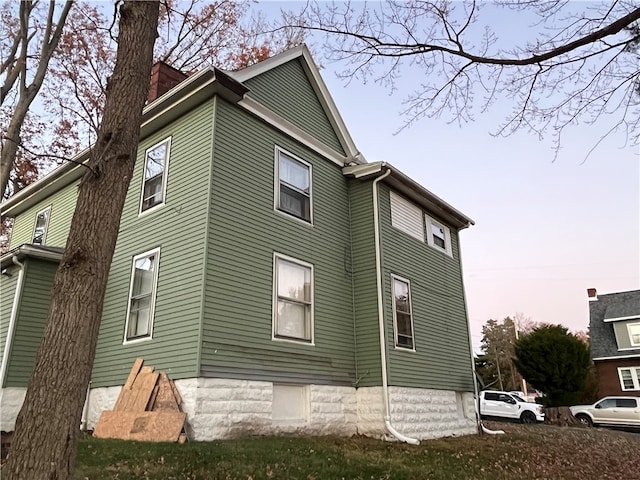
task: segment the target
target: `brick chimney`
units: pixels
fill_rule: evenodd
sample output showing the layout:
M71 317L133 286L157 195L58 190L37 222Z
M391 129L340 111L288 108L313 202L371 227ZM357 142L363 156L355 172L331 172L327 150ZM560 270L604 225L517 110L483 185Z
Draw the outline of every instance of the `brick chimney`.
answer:
M167 92L188 77L187 75L163 62L159 61L154 64L151 71L151 81L148 96L148 103L150 103Z
M598 300L597 295L597 290L594 288L588 288L587 290L588 296L590 301L594 301Z

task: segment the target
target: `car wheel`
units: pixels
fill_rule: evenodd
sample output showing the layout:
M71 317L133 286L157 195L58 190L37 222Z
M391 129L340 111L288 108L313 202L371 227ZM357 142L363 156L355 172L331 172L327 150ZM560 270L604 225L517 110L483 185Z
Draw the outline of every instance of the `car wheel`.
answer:
M584 414L579 414L575 416L577 417L576 418L580 423L581 424L585 426L592 427L593 423L591 419L588 415Z
M536 417L534 413L530 411L524 411L521 416L521 422L524 424L531 424L536 422Z

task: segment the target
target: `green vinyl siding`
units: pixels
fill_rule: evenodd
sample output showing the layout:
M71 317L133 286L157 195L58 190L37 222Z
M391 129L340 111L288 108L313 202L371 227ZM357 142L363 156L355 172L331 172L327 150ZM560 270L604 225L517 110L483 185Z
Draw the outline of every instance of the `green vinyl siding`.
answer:
M350 209L352 240L352 260L354 311L356 328L357 370L358 386L370 386L381 385L381 372L380 341L377 300L376 264L375 253L372 190L372 181L351 180L349 188L350 192Z
M119 236L109 277L93 373L92 387L123 384L135 359L141 356L146 363L166 372L174 379L195 377L198 373L197 362L201 312L202 282L209 187L207 180L211 160L213 117L213 100L191 111L180 119L140 142L136 166L124 206ZM123 344L133 257L158 247L160 248L158 271L157 297L153 327L153 338ZM168 169L166 205L138 216L143 178L145 150L171 135L171 152Z
M348 265L350 247L347 182L338 167L286 137L254 117L224 101L217 101L215 140L211 192L211 200L201 369L204 375L283 381L350 384L354 381L353 321L351 280ZM273 253L282 254L313 265L314 283L315 346L282 341L272 340ZM313 226L274 209L274 153L277 145L312 165Z
M31 258L24 261L25 269L25 277L17 311L15 328L10 353L5 383L5 387L26 387L34 367L36 355L40 345L47 318L53 281L58 264Z
M473 376L471 368L470 348L458 244L458 233L451 228L451 238L453 258L391 226L389 188L382 184L379 197L383 270L383 291L388 358L388 372L389 384L426 388L466 391L473 390ZM410 280L414 333L415 352L395 348L394 339L391 282L391 273Z
M279 115L308 133L331 148L343 155L345 153L316 93L311 85L300 60L295 59L246 81L244 84L250 89L249 96L272 110Z
M76 203L78 190L78 181L59 190L44 200L43 200L16 216L11 234L10 244L10 248L14 248L23 244L32 243L37 214L49 206L51 206L51 210L45 243L48 246L65 247L72 218Z
M18 282L19 272L19 267L15 266L6 268L9 275L4 274L0 276L0 359L3 358L10 321L13 308L13 303Z

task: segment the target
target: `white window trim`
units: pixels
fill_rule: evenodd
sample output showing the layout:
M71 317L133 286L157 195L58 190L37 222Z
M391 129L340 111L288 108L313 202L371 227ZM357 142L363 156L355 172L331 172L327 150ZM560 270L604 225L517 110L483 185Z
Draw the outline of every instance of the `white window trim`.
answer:
M640 365L636 366L628 367L618 367L618 372L621 389L623 391L640 391L640 372ZM622 370L630 370L632 375L632 379L634 384L634 388L629 389L624 387L624 384L622 376Z
M425 220L426 236L428 245L433 248L448 255L448 256L453 257L452 251L451 236L450 228L426 214L425 215ZM443 229L444 230L445 236L445 247L444 249L438 245L435 244L433 238L433 234L431 230L432 225L433 226Z
M280 214L308 226L313 226L313 166L308 162L286 150L276 145L274 151L274 210ZM279 160L280 152L290 157L300 163L308 167L309 171L309 199L310 203L309 207L310 211L310 217L309 221L291 214L285 211L280 209L280 187L279 164Z
M315 301L315 291L314 268L313 264L282 254L274 252L273 259L273 271L272 282L273 286L272 299L272 340L280 342L293 343L299 345L315 346L315 327L314 323ZM277 336L276 330L278 300L277 265L277 259L281 259L305 267L310 268L311 272L311 301L310 324L310 340L287 338Z
M46 218L46 222L43 236L42 240L39 245L45 245L46 239L48 234L51 215L52 206L50 205L45 208L41 210L36 213L36 218L31 238L32 245L34 242L37 224L38 217L43 213L48 211L48 214Z
M640 348L640 343L635 343L632 336L631 327L634 326L640 327L640 322L633 322L635 323L631 323L627 324L627 331L629 338L630 344L632 348Z
M153 336L155 319L155 310L157 295L157 288L160 260L160 249L159 247L152 250L136 255L132 258L129 293L127 299L127 309L124 333L123 344L133 344L152 340ZM127 338L130 315L131 298L133 289L135 270L135 264L137 260L151 255L155 255L155 264L153 284L150 305L150 316L149 335L144 337L129 339Z
M166 197L167 183L169 171L169 166L171 155L171 149L172 137L170 136L153 145L145 150L144 160L142 172L142 180L140 196L138 217L144 216L161 208L166 204ZM148 157L148 152L165 143L167 144L165 163L163 175L162 190L162 202L159 203L143 211L143 207L145 184L146 168Z
M391 273L391 286L392 308L393 319L394 339L394 345L395 349L407 352L416 352L416 337L414 323L414 314L412 302L411 288L411 284L409 280L400 276ZM413 349L398 345L398 333L396 313L396 306L394 286L394 280L402 281L408 285L409 295L409 301L411 324L412 337Z

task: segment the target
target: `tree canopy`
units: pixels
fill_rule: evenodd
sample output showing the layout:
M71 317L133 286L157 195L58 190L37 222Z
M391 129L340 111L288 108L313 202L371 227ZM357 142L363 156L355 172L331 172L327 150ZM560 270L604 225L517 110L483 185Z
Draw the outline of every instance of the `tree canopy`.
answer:
M560 325L544 325L536 328L530 333L523 335L514 345L515 358L514 362L518 370L531 385L545 393L547 405L552 407L565 406L577 403L587 385L588 374L591 366L590 350L587 344L582 340L569 332L567 328Z
M517 313L514 317L506 317L501 321L493 319L488 320L483 327L481 344L484 354L478 357L476 361L476 371L481 377L485 385L502 390L518 390L522 388L521 377L513 363L515 342L520 331L530 331L535 324L521 313Z
M53 166L71 157L95 142L105 102L107 81L114 67L118 24L114 20L114 5L67 1L62 6L54 2L25 1L3 3L0 7L0 44L3 54L0 70L0 125L2 148L0 159L0 188L3 198L15 193L39 178ZM154 48L154 61L160 60L188 73L209 64L231 70L242 68L302 42L303 34L299 29L284 28L268 34L264 19L249 13L250 0L228 1L168 0L162 2L158 27L158 39Z
M640 67L638 48L640 44L640 7L633 0L617 0L594 2L571 2L560 0L504 0L484 2L474 0L392 1L378 3L338 2L328 5L323 2L308 3L303 11L290 15L290 24L327 35L325 45L329 60L347 61L347 67L342 75L348 79L374 80L395 89L406 68L421 71L422 79L406 97L404 112L408 125L426 116L464 123L487 111L500 99L506 100L513 108L503 122L495 127L495 135L507 135L520 130L532 132L540 137L552 133L557 154L565 127L579 123L593 124L607 118L605 137L616 132L636 146L640 140ZM499 27L510 24L502 19L515 12L518 19L527 18L529 24L518 30L518 35L505 40Z

